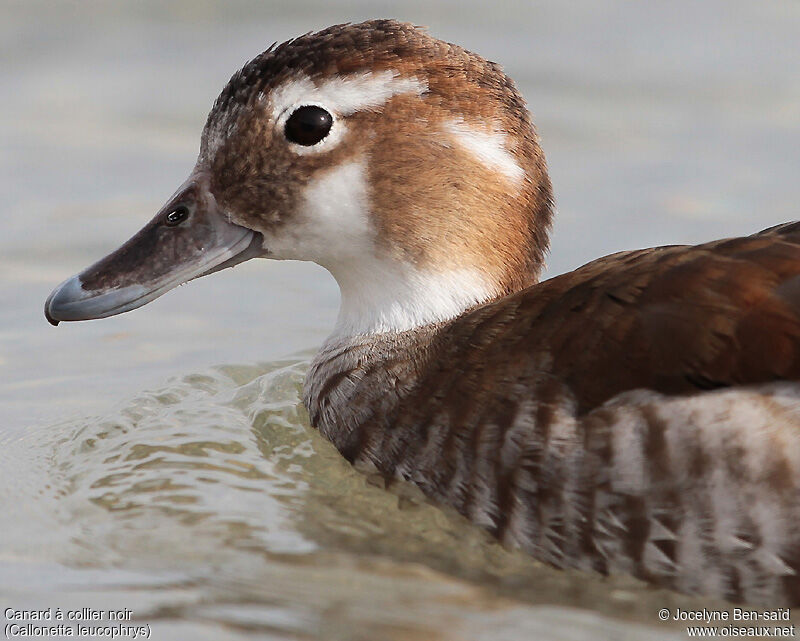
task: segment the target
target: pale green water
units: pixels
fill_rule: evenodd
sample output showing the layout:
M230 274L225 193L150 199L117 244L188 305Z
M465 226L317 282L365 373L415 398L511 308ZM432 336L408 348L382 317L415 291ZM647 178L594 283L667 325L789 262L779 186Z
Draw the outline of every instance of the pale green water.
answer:
M581 638L598 626L615 637L667 639L666 630L654 630L629 622L650 620L654 608L676 602L673 596L643 589L633 581L606 582L544 568L523 555L507 552L458 516L429 505L410 487L387 488L354 470L310 426L298 398L306 363L288 361L263 365L221 367L173 380L159 390L140 394L96 418L67 421L2 443L3 495L13 495L13 502L4 507L4 518L17 525L4 532L0 595L4 607L131 608L140 620L151 623L161 639L236 638L250 630L280 638L365 639L495 639L500 632L516 639L523 632L536 638ZM602 609L610 618L566 608Z
M0 607L130 607L158 639L680 639L680 630L657 622L660 606L711 607L707 600L683 599L624 580L611 582L545 569L524 556L506 552L458 517L426 504L406 488L388 491L352 470L309 425L298 398L306 361L336 318L337 293L331 277L315 266L257 261L185 286L137 312L98 322L48 327L40 309L52 286L118 245L145 222L192 168L205 115L229 74L271 42L336 22L388 15L430 25L433 32L501 62L518 81L536 116L559 201L551 274L619 249L748 233L798 216L800 161L800 6L795 2L719 2L440 4L220 3L7 3L0 5L0 286Z

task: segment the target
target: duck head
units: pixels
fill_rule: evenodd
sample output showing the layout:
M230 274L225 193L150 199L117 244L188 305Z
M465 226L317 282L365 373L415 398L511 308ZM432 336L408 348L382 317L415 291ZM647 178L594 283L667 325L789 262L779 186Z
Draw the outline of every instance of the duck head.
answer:
M60 285L45 302L45 314L50 323L106 317L135 309L182 283L256 257L313 261L328 269L339 283L343 299L336 332L350 334L404 330L454 317L470 307L534 283L542 266L552 214L551 190L543 156L525 104L510 79L495 65L457 46L434 39L419 28L384 20L334 27L292 40L259 55L233 76L216 101L203 131L199 159L190 177L143 229L116 251Z

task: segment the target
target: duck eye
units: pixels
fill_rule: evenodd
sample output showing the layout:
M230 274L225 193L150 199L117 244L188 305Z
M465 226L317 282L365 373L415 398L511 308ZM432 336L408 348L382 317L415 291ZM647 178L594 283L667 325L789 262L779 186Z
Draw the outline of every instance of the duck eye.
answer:
M184 205L178 205L166 215L164 221L167 226L173 227L179 224L188 218L189 212L188 208Z
M294 111L286 122L285 129L286 138L291 142L305 146L310 146L319 142L327 136L333 124L333 117L326 110L316 106L303 106Z

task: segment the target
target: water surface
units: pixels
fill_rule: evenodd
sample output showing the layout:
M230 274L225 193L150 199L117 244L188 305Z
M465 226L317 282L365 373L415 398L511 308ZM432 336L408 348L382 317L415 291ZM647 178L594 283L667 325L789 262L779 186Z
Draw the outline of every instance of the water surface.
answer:
M132 3L8 1L0 7L0 192L5 207L0 222L0 607L127 607L153 626L155 639L663 639L683 636L654 616L659 607L709 607L709 601L677 597L625 579L609 581L550 570L521 555L505 551L459 517L429 505L407 487L388 488L352 470L310 426L298 397L308 360L333 323L339 298L332 278L312 264L252 262L178 289L139 311L103 321L48 327L41 306L54 285L117 246L144 223L192 169L206 112L231 72L270 43L336 22L388 15L431 26L433 33L500 61L519 84L534 112L549 161L559 208L549 269L554 275L613 250L694 241L752 232L796 217L800 190L800 77L797 72L800 5L794 2L690 2L454 3L160 2Z

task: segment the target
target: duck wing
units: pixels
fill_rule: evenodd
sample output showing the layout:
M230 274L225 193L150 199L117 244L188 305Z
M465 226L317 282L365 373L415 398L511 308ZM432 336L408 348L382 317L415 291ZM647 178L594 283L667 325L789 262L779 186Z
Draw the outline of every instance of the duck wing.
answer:
M545 370L571 390L581 415L623 391L644 388L670 395L696 392L701 390L800 378L800 222L779 225L748 237L722 240L695 246L670 246L611 255L478 309L457 320L451 332L444 332L445 352L461 352L444 358L444 362L460 362L470 369L502 368L508 377L511 362L524 371L532 366Z

